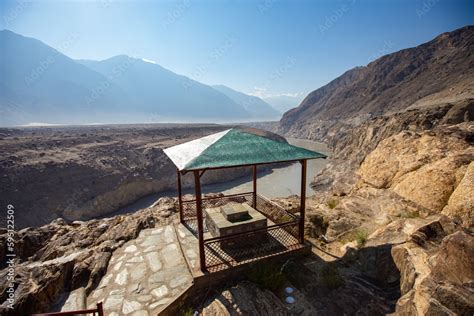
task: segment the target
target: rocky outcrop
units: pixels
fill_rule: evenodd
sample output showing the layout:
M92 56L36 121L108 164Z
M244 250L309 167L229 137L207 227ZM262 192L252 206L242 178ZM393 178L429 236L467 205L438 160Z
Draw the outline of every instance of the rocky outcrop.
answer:
M83 287L87 295L98 285L107 268L110 259L113 252L127 241L136 238L142 229L158 226L170 220L170 216L176 211L174 199L162 198L150 208L128 215L122 215L106 219L67 223L63 219L58 219L47 225L37 228L28 228L18 231L16 238L15 249L16 258L14 271L15 301L13 310L7 308L6 304L8 285L6 281L0 284L0 310L2 315L26 315L35 312L47 312L64 293ZM8 269L4 267L0 274L1 280L6 280ZM5 242L6 234L1 234L0 238L1 244ZM0 262L6 263L3 256Z
M395 263L400 270L401 277L400 282L402 297L397 301L396 313L402 315L472 315L474 311L474 303L472 299L474 292L474 237L462 231L448 234L440 224L436 222L421 228L414 233L411 241L393 248L392 252Z
M256 285L248 281L244 281L232 287L221 292L215 299L208 303L202 310L201 315L206 316L222 315L223 316L248 315L286 315L288 312L283 302L282 303L272 291L259 289Z
M473 135L474 131L472 122L464 122L453 125L439 125L449 111L443 107L437 107L441 112L432 129L423 129L424 124L415 124L413 129L404 130L391 135L396 130L384 125L382 135L390 135L385 139L371 138L375 145L369 141L349 143L343 137L341 142L347 146L337 148L327 167L317 176L312 184L318 194L308 205L307 215L320 214L328 224L325 236L332 241L349 237L359 230L371 232L399 218L425 217L434 214L445 214L472 231L473 224L471 215L474 207L471 196L472 184L470 165L474 159ZM403 118L410 122L413 116L406 113L402 115L396 114L398 123L403 126L408 122L398 121ZM315 225L308 219L308 231L319 230L319 225ZM426 116L422 116L421 121L434 116L434 112L430 110ZM462 102L465 109L472 107L474 102ZM354 131L356 135L362 126ZM414 116L420 118L418 111ZM366 150L374 148L365 155Z
M473 236L468 233L473 230L472 165L474 158L474 80L472 48L474 44L474 28L470 26L442 35L427 43L382 57L366 66L353 69L321 88L308 95L299 107L286 113L280 122L279 131L287 136L307 138L327 143L332 150L329 162L311 184L318 194L307 201L307 215L305 229L308 239L322 249L317 253L323 258L331 260L336 256L358 261L365 272L372 279L382 275L393 280L394 265L384 265L388 269L379 269L373 262L389 262L392 258L400 271L401 298L397 297L396 312L401 315L450 314L471 315L472 302L466 302L464 298L472 296L472 278L461 285L451 276L438 276L433 272L434 266L443 267L446 274L450 269L441 260L447 244L450 255L455 256L449 264L464 271L473 263L465 259Z
M396 135L387 138L380 143L377 148L366 156L357 173L365 183L377 188L389 188L402 181L413 172L417 172L424 167L430 166L435 169L440 169L433 165L437 163L445 164L445 170L455 171L459 167L456 163L462 163L466 164L462 158L471 159L474 152L468 142L455 133L445 135L432 132L424 132L420 133L407 131L404 131Z
M471 143L472 133L468 124L462 124L439 130L427 131L418 133L406 131L383 140L364 160L357 172L360 180L354 191L364 184L380 189L387 189L393 191L402 198L415 203L422 210L432 214L437 214L446 209L445 214L456 215L468 227L473 227L470 218L474 205L468 191L472 184L469 179L471 175L467 172L468 166L474 159L474 148ZM456 194L451 198L456 190Z
M222 130L220 126L197 126L189 128L182 126L163 126L131 125L129 126L100 126L52 128L1 129L0 134L2 145L0 152L0 187L2 188L1 203L14 205L16 209L15 222L17 228L44 225L59 217L69 220L85 220L109 213L129 204L139 198L152 193L174 188L176 181L176 175L172 164L161 150L180 142Z
M474 226L474 196L473 192L474 184L474 162L472 162L465 168L460 168L456 174L456 180L461 179L450 196L447 205L443 209L442 213L452 217L456 221L464 223L466 227L473 228Z
M322 173L316 176L313 185L317 191L326 191L330 190L338 194L347 194L358 179L356 172L362 162L383 140L403 132L412 133L420 133L429 130L442 142L443 137L451 135L455 138L465 139L467 143L472 144L472 121L464 121L464 115L462 120L455 121L454 125L442 124L452 108L461 106L463 113L474 113L474 99L467 99L451 103L433 104L419 108L407 110L369 120L357 126L342 125L332 130L330 135L323 137L333 150L331 158ZM430 149L426 148L424 153L429 153Z

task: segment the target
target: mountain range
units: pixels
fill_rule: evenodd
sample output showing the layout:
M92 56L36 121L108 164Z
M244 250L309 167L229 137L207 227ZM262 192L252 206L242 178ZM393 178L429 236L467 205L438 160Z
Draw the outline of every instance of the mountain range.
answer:
M299 106L285 113L280 122L280 132L293 134L307 137L310 129L314 139L315 133L322 137L315 137L323 141L326 133L331 129L335 131L334 126L343 123L353 125L370 118L396 112L411 107L416 107L435 102L451 102L472 97L474 93L474 26L467 26L451 32L443 33L430 41L415 47L401 50L397 52L380 57L366 66L353 68L324 86L310 93Z
M272 120L278 119L281 117L281 113L274 108L268 103L258 97L249 95L243 93L232 89L223 85L214 85L213 88L219 91L227 96L242 107L254 117L257 118Z
M423 44L383 56L363 67L357 67L348 71L328 84L310 93L298 107L285 113L278 128L279 133L292 137L324 141L332 151L324 169L319 171L311 184L316 194L306 200L306 229L312 238L322 238L326 243L317 255L336 265L335 255L341 259L341 270L351 271L347 281L323 301L319 297L316 306L327 308L334 302L350 302L357 296L359 304L334 304L334 309L307 314L410 315L474 315L471 284L473 279L474 256L465 254L466 248L474 254L474 200L473 196L474 165L474 26L467 26L448 33L444 33ZM357 292L364 287L359 285L355 291L349 290L356 274L359 279L376 280L378 296L389 288L387 298L396 303L391 307L385 303L379 305L372 295L369 304L362 303ZM298 282L307 285L312 279L305 274ZM442 249L455 238L456 245L447 251ZM320 286L322 279L315 275L316 287ZM352 268L347 265L348 260L357 264ZM314 291L307 291L308 297L314 297ZM419 228L413 228L422 221L427 221ZM267 306L277 305L268 301Z
M263 100L269 104L278 111L282 113L284 113L293 108L296 108L300 104L304 97L304 95L286 95L282 94L284 95L275 95L262 97Z
M278 120L281 114L259 98L236 91L224 86L212 87L170 71L153 62L143 59L120 55L102 61L84 60L74 60L38 40L22 36L4 29L0 34L1 57L0 64L1 81L0 86L0 126L27 124L33 122L41 122L55 124L116 123L176 121L180 122L227 121Z

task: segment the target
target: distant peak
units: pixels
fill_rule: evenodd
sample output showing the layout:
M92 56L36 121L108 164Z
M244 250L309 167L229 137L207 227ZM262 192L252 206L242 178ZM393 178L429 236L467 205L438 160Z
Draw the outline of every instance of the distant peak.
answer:
M149 59L137 57L134 57L123 54L115 56L114 56L105 60L106 61L111 61L111 60L115 61L128 60L139 61L150 64L157 65L159 66L159 64L155 61Z
M117 55L106 59L104 60L118 60L127 59L131 59L134 58L124 54L119 54L121 55Z
M12 31L7 29L2 29L1 31L0 29L0 33L12 33L17 34Z
M38 41L38 40L34 38L30 38L14 32L10 30L6 29L2 29L1 31L0 29L0 34L4 34L6 36L14 36L24 38L33 39Z
M158 65L158 63L152 60L147 59L143 58L140 59L144 62L153 64Z

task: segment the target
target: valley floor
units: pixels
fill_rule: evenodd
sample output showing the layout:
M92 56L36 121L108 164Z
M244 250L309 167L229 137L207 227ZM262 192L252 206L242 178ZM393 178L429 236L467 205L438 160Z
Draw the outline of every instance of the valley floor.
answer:
M2 190L0 201L3 205L13 204L17 210L15 218L16 228L37 227L46 224L59 217L69 220L84 220L100 217L124 207L149 194L176 189L176 177L175 168L162 151L166 147L214 133L229 128L229 126L210 124L151 124L149 125L112 125L18 128L0 128L0 186ZM234 179L244 174L241 169L232 173L207 175L203 177L203 183ZM185 177L183 181L185 187L192 183L192 178ZM6 219L2 218L0 224Z
M334 157L312 184L318 194L308 198L305 231L307 240L313 244L313 255L274 266L263 266L257 276L247 273L230 284L215 287L202 301L183 300L182 307L197 310L204 315L266 314L279 315L349 314L370 315L393 313L404 315L444 314L473 315L472 289L474 257L472 180L474 173L471 121L424 129L425 124L432 126L450 113L451 104L398 114L382 124L376 119L369 128L382 128L387 137L376 138L381 134L367 133L365 125L352 132L353 141L336 151ZM22 143L20 136L6 135L8 148L18 148L12 156L2 151L2 170L10 172L1 180L18 189L23 182L25 192L37 192L23 202L31 207L33 199L38 199L38 217L46 205L54 205L62 211L48 215L63 217L43 226L18 230L17 255L15 279L21 281L16 289L17 313L48 311L68 292L83 288L89 305L103 299L107 311L119 314L154 314L171 302L192 283L191 271L197 267L181 253L193 249L177 247L180 230L174 231L171 223L176 217L176 199L161 198L151 206L130 214L86 221L89 210L105 210L134 199L146 191L155 192L164 186L163 178L174 186L175 174L157 176L156 170L173 170L159 159L162 151L153 148L210 132L199 127L192 136L184 128L182 138L175 139L163 130L150 132L151 138L134 141L133 132L127 131L127 142L116 135L109 139L82 143L75 149L76 136L71 139L62 134L51 138L52 143L33 150L31 140ZM56 156L54 141L66 141L66 151L78 150L86 155L75 161L39 161L46 156L49 160ZM298 197L292 196L274 200L293 213L298 211ZM294 287L298 305L285 304L284 286ZM46 190L58 189L58 200L41 201L39 187ZM398 126L414 119L422 127L399 131ZM0 255L5 256L6 231L0 231ZM6 301L6 285L0 285L0 301ZM38 155L38 164L28 165L28 157ZM108 162L97 159L96 153L111 158ZM81 168L90 163L96 166L86 172ZM8 271L3 265L0 276L5 279ZM160 145L150 139L165 137ZM124 151L138 156L123 158ZM61 201L60 196L70 196L73 200ZM470 101L461 105L468 109L473 106ZM119 183L111 193L110 183ZM61 180L50 186L48 180ZM64 171L76 169L77 175ZM11 192L13 197L20 197L19 193ZM69 205L64 210L61 203Z

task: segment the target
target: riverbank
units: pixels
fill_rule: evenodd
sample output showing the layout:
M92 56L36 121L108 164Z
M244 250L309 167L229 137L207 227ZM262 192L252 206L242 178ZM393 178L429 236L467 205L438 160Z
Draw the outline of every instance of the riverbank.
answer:
M280 198L300 194L301 166L297 163L289 165L283 163L280 167L276 167L272 169L261 170L258 174L258 192L270 198ZM218 193L231 194L248 192L252 191L252 180L251 175L245 175L236 179L224 182L204 185L202 189L203 194L212 193ZM133 213L151 206L163 197L177 197L177 190L168 190L162 192L154 193L139 199L133 203L108 214L98 217L103 218L111 216ZM326 166L328 160L322 159L308 160L307 169L306 189L308 198L317 193L311 188L311 183L316 175ZM330 156L331 152L324 143L304 139L286 138L290 144L319 152ZM184 194L194 194L194 188L190 187L183 191Z
M270 198L286 197L292 195L300 195L301 177L301 167L299 163L293 163L293 164L271 169L271 170L260 172L258 179L258 192ZM212 185L208 185L205 192L214 193L221 192L225 194L230 194L247 192L252 191L252 181L251 177L243 177L243 178L223 183ZM306 188L307 196L315 195L315 191L311 187L311 183L316 175L326 166L328 160L322 159L316 159L307 161L307 171ZM286 138L290 144L322 153L326 155L330 156L330 151L327 146L323 143L309 140L292 138Z
M230 128L232 126L193 124L182 125L176 124L151 124L149 125L118 125L18 128L0 129L0 185L2 189L1 202L6 205L11 204L16 207L15 221L17 229L32 226L41 226L59 217L70 221L109 217L114 215L132 213L151 205L161 197L176 195L176 170L161 149ZM299 167L296 165L272 170L262 167L259 177L259 191L271 197L292 195L299 192ZM202 179L204 193L236 191L247 188L249 179L242 176L250 175L249 168L236 168L228 170L218 170L206 172ZM187 175L182 178L185 193L193 193L193 180L191 175ZM308 184L320 167L313 170L313 162L309 162ZM311 141L307 148L314 149L321 148Z
M15 205L15 222L17 230L25 227L43 225L59 217L70 221L96 218L120 209L149 194L176 189L176 173L175 168L163 152L163 148L221 131L231 127L215 124L151 124L147 125L117 125L17 128L0 128L0 183L1 191L0 202L4 205ZM202 183L213 183L219 181L226 181L240 177L248 171L240 169L232 172L212 173L203 176ZM184 177L183 182L184 187L189 187L193 183L191 178Z

